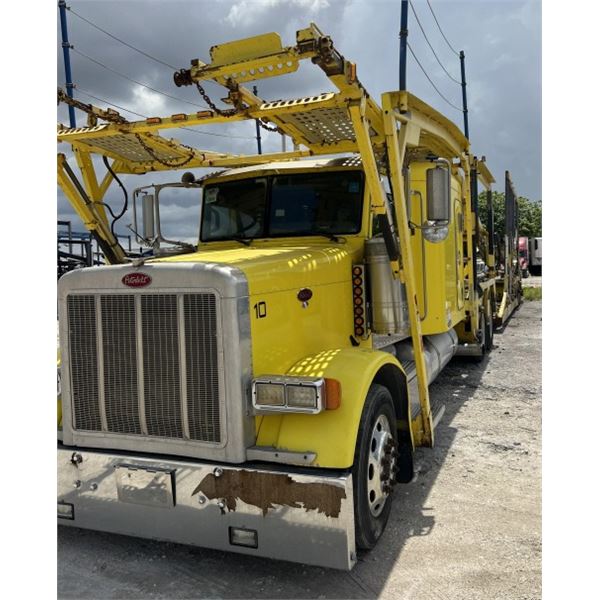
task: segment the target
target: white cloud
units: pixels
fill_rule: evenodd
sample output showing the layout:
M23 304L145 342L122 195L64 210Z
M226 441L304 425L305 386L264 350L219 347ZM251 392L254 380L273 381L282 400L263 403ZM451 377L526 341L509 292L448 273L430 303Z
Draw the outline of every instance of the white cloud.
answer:
M132 88L133 94L133 110L147 116L152 116L165 113L165 97L150 90L142 86L136 85Z
M304 10L310 15L314 15L321 10L329 7L329 0L324 0L242 0L233 4L224 20L233 27L246 26L254 23L270 9L285 5Z

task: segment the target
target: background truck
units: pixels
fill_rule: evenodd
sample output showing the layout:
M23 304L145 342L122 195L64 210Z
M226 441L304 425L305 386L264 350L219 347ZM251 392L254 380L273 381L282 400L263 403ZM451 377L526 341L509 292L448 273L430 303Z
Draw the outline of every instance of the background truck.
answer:
M519 265L523 279L529 277L529 239L526 237L519 237L519 247L518 251L519 261Z
M530 238L529 242L530 272L535 275L541 275L542 271L542 237L536 237L534 238Z
M485 163L472 156L468 140L451 121L408 92L388 91L378 104L358 81L356 65L340 55L329 38L314 25L297 32L296 45L284 48L278 35L271 33L212 47L210 65L197 60L175 74L176 85L194 85L206 97L201 81L209 79L225 86L229 108L209 110L129 122L118 114L58 96L89 113L87 128L59 127L58 141L71 145L81 176L58 154L58 182L103 251L109 265L71 271L58 281L62 390L59 398L58 515L60 524L203 546L342 569L352 569L358 549L371 549L382 535L390 512L394 484L412 481L414 447L432 446L444 406L430 404L428 386L456 353L481 357L492 348L497 278L493 237L477 216L478 185L489 190L494 180ZM220 124L254 119L291 137L296 150L264 155L235 155L191 148L159 136L160 129ZM114 234L101 200L112 181L120 182L119 175L186 169L179 183L139 187L133 194L134 226L139 241L153 249L153 257L129 257ZM305 58L320 67L338 91L289 100L266 102L241 85L247 81L294 72ZM200 230L198 243L167 239L160 227L160 198L166 187L178 187L198 197ZM210 176L193 171L210 167Z

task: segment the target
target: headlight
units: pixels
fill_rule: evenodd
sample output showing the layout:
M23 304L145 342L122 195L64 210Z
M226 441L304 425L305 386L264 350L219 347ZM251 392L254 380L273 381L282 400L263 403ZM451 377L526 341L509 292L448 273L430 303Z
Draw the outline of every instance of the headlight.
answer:
M252 389L253 405L257 412L295 412L315 414L320 412L326 408L326 382L325 378L313 377L261 376L253 381Z
M268 406L285 406L285 385L278 383L273 383L257 382L255 385L255 400L256 404Z
M287 403L289 407L316 409L317 407L317 388L310 385L287 385Z

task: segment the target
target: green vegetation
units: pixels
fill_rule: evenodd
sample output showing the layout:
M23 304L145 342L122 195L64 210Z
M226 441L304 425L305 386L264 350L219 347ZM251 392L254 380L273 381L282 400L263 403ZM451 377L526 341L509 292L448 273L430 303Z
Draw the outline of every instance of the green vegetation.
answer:
M538 287L523 287L523 298L530 301L535 300L542 300L542 286Z
M530 237L542 237L542 205L541 201L533 201L523 197L518 197L519 224L518 226L519 236ZM505 218L505 193L495 192L492 193L492 200L494 212L494 232L500 237L504 236ZM487 193L485 191L479 195L479 213L481 222L486 226L487 220Z

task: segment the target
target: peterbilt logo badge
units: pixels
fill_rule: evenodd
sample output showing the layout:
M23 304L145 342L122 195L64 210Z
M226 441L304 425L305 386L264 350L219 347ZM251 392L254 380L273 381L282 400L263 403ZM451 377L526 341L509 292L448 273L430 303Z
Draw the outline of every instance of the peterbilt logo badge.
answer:
M131 273L124 276L121 280L124 285L137 288L140 287L144 287L150 284L152 280L150 276L144 273Z

